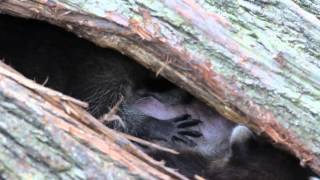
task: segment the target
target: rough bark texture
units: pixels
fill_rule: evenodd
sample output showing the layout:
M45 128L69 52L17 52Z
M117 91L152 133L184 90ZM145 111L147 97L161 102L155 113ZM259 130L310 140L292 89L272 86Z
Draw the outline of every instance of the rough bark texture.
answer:
M239 1L187 0L161 0L157 1L141 0L133 0L129 1L121 0L52 0L48 1L38 0L29 1L7 0L1 0L0 5L1 12L17 15L23 17L40 19L65 28L104 47L112 47L132 57L142 64L179 85L217 109L221 113L233 121L245 123L259 133L265 134L301 159L302 164L308 165L320 175L320 98L320 22L319 18L320 1L309 1L277 0L268 1L262 0L255 1L243 0Z

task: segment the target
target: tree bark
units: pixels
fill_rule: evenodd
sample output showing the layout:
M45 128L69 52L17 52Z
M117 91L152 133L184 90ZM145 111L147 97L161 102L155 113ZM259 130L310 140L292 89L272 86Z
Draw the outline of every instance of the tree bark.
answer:
M222 114L233 121L243 123L249 126L257 132L267 135L277 144L288 150L301 159L301 163L310 166L316 173L320 174L320 99L320 34L319 1L301 1L297 2L292 0L256 1L219 1L169 0L151 1L133 0L129 1L121 0L112 1L96 0L52 0L48 1L38 0L29 1L9 0L0 0L0 12L30 18L44 20L64 28L90 40L100 46L114 48L132 57L143 65L170 80L215 108Z

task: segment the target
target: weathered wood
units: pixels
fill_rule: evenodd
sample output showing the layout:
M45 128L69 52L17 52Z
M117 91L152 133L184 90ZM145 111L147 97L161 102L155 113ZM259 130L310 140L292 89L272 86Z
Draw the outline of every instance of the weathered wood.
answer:
M216 1L172 0L150 1L133 0L129 1L121 0L53 0L47 1L39 0L29 1L5 0L0 3L0 10L4 13L14 14L19 16L44 20L65 28L104 47L111 47L129 55L142 64L179 85L217 109L221 113L233 121L245 123L259 133L263 133L270 137L278 144L289 150L301 159L302 164L307 164L320 175L320 95L320 77L319 72L320 48L320 40L319 1L299 1L299 5L294 0L254 1Z
M108 179L112 178L119 179L170 179L174 178L181 179L186 179L171 169L165 168L162 163L153 160L144 154L119 134L107 128L80 107L87 105L62 94L40 86L18 74L0 62L0 164L1 178L10 179L26 179L30 178L45 179ZM99 134L87 126L95 127Z

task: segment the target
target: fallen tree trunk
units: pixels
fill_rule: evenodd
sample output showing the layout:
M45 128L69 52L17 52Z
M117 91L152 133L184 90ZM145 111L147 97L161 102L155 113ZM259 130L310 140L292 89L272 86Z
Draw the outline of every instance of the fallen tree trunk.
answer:
M233 121L244 123L259 133L265 134L301 159L302 164L309 165L316 173L320 174L320 108L320 69L319 60L320 34L319 5L314 2L302 1L298 4L294 1L213 1L197 2L190 0L150 1L122 1L72 0L31 1L5 0L0 2L0 12L30 18L40 19L65 28L104 47L112 47L132 57L142 64L184 88L216 109L222 114Z

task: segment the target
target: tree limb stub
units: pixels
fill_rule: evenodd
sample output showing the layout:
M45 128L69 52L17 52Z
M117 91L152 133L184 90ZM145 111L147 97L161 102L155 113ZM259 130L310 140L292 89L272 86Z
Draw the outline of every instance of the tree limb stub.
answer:
M132 57L140 63L164 76L214 107L223 115L234 121L245 123L258 132L265 134L300 158L303 164L307 164L320 175L320 108L320 77L319 73L320 22L317 12L317 5L287 0L283 1L209 1L177 0L145 1L135 0L131 1L75 0L28 1L6 0L0 3L0 8L2 12L30 18L40 19L65 28L104 47L112 47Z

